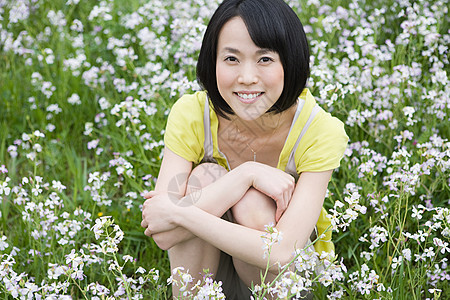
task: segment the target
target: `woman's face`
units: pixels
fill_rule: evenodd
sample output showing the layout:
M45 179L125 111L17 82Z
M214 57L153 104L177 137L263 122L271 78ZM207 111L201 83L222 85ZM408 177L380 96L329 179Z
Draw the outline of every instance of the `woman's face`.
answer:
M218 40L216 68L216 76L218 88L221 95L237 116L243 120L249 121L257 119L269 110L279 98L283 90L284 84L284 70L278 53L270 50L257 47L252 40L243 20L239 17L235 17L226 23L221 30Z

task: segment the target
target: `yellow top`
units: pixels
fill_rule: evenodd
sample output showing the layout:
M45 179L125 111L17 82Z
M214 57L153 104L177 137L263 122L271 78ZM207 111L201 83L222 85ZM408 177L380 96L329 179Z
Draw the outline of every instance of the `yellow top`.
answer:
M320 108L317 114L304 135L295 153L295 158L297 173L308 172L319 172L334 169L339 166L348 141L342 122ZM169 115L164 140L166 146L175 153L196 165L200 163L204 155L204 141L205 135L204 131L203 120L206 92L203 91L181 97L173 106ZM314 98L307 88L299 96L306 101L291 131L280 154L277 168L284 171L290 155L299 135L316 103ZM226 158L219 153L217 137L218 125L218 117L210 104L210 114L211 130L213 141L213 156L220 165L228 169ZM323 251L329 252L334 251L334 245L331 241L331 230L328 230L323 238L314 244L315 249L319 254ZM331 222L326 216L326 211L323 207L317 223L318 237L330 226Z

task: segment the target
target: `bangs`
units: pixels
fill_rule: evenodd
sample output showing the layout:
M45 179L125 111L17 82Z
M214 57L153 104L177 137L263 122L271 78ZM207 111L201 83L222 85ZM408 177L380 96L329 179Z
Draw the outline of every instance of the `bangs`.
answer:
M281 59L284 60L284 50L286 47L286 35L287 31L283 23L279 21L283 17L279 10L275 10L266 2L259 2L243 1L238 8L238 15L243 19L252 40L258 47L271 50L281 54Z

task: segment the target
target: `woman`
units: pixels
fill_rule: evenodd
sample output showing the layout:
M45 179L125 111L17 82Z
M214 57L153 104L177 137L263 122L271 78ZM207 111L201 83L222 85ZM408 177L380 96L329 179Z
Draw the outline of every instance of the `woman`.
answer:
M161 249L168 249L171 268L182 266L198 279L203 270L207 269L222 281L227 299L246 299L250 297L249 287L260 282L260 271L265 269L267 264L261 238L265 224L273 223L283 234L283 242L273 247L270 258L269 280L274 278L279 270L276 263L285 264L293 258L294 249L303 248L316 227L320 236L329 224L322 206L332 170L338 167L348 139L341 122L317 106L313 97L305 87L309 72L309 50L302 24L293 10L281 0L225 0L214 13L204 36L197 67L198 80L205 91L184 96L176 102L170 113L166 130L164 156L155 190L149 193L144 204L142 225L146 235L151 236ZM334 251L329 231L315 246L316 251ZM173 285L173 296L178 295L178 287Z

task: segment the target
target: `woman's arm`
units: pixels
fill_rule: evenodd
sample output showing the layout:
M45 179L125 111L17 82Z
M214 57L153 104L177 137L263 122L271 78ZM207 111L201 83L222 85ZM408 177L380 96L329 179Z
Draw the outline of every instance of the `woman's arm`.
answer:
M206 211L211 214L220 217L230 208L229 204L218 197L214 197L211 199L206 199L204 196L199 199L185 199L193 197L193 194L185 198L189 176L190 176L192 171L192 163L179 156L166 147L164 151L164 155L157 181L154 191L150 192L145 196L148 200L144 203L143 212L143 220L140 225L147 229L147 221L145 220L146 208L148 201L153 201L158 197L165 197L167 201L179 204L184 201L189 201L201 209ZM167 250L176 244L194 237L191 232L182 227L177 227L168 231L157 233L150 233L146 232L147 235L151 236L160 247Z
M219 218L230 208L242 198L250 186L249 181L246 182L245 178L242 173L240 168L227 173L217 181L197 191L178 198L169 192L152 193L152 197L145 201L143 208L143 220L141 224L146 229L145 234L152 237L158 246L162 249L167 250L179 243L195 237L191 232L183 227L175 227L165 220L162 210L172 209L172 207L195 206L207 212L217 218ZM150 220L157 220L162 224L157 229L147 228ZM165 207L151 205L158 202ZM163 222L166 225L162 231L161 227Z
M186 192L186 182L189 175L192 163L188 162L171 151L166 148L164 157L155 191L150 199L144 202L142 227L147 228L149 218L158 218L161 220L158 210L154 207L150 210L149 204L158 200L165 202L167 207L180 202L190 203L216 217L220 217L230 208L240 200L247 191L253 184L253 178L249 169L253 170L257 169L261 179L257 181L255 187L269 195L277 202L278 210L281 213L287 206L291 197L294 185L293 178L280 170L259 164L253 163L246 163L233 170L195 194L196 199L188 199L195 196L192 195L183 196ZM158 246L164 249L168 249L180 242L184 241L194 236L191 232L183 227L175 227L170 229L154 231L150 230L146 230L146 234L153 237Z
M263 243L261 237L263 232L225 221L210 214L194 206L188 207L180 207L174 206L167 210L159 210L164 216L164 222L149 222L149 230L162 231L171 226L182 226L197 236L232 256L265 270L267 261L263 257ZM305 246L319 216L332 170L324 172L316 173L302 173L300 177L289 205L276 227L283 233L283 239L280 244L273 246L270 258L272 267L271 271L275 273L279 271L274 262L286 263L291 260L294 250ZM273 181L274 178L261 178L261 172L253 173L252 185L257 186L264 194L270 184L269 179ZM159 206L158 200L151 204ZM250 168L246 172L252 172Z

